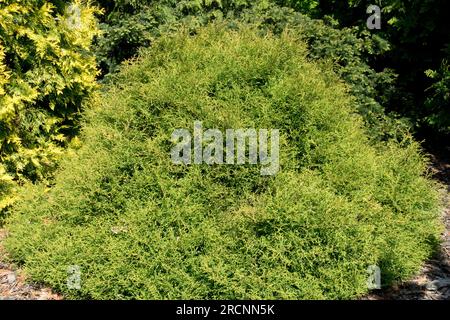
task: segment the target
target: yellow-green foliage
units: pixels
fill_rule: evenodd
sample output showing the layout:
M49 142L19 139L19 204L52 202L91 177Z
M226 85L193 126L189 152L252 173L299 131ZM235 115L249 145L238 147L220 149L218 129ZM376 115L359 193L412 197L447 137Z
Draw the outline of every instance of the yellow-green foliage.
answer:
M22 263L32 279L46 283L72 297L103 299L234 298L295 299L351 298L367 292L367 269L371 264L381 267L383 284L409 277L430 254L439 237L438 196L431 181L422 176L426 167L416 144L370 143L362 127L362 120L354 112L354 101L345 87L329 69L307 61L305 46L295 35L260 36L252 29L239 27L240 31L228 31L220 25L212 25L191 37L187 31L162 37L134 63L126 66L102 96L86 112L81 149L63 162L50 192L42 185L28 187L6 223L11 235L5 243L15 260ZM203 121L204 128L233 129L243 128L280 129L280 171L276 176L262 177L257 165L174 165L170 157L172 131L181 128L191 129L195 120ZM81 290L67 288L67 267L78 264L81 271Z
M95 59L89 51L92 39L97 33L94 15L96 9L78 0L74 1L71 6L59 5L60 1L22 0L0 0L0 210L13 202L13 179L17 181L42 179L53 167L62 150L67 138L72 134L83 99L89 95L95 87L95 78L97 73Z

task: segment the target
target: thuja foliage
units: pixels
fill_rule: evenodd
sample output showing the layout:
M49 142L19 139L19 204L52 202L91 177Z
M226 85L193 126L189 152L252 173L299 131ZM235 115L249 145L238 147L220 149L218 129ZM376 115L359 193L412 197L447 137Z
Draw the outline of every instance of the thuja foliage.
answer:
M96 54L101 67L105 75L116 70L120 63L135 56L141 47L150 46L163 32L176 30L187 25L192 31L212 21L222 20L248 22L258 24L261 29L268 30L278 35L287 27L296 28L298 37L307 43L309 51L309 58L316 60L327 59L334 63L336 72L350 85L350 91L358 99L354 109L365 117L372 138L383 139L401 136L409 129L406 124L386 115L383 106L392 97L394 86L395 74L387 68L376 71L370 66L370 60L389 51L389 44L380 37L367 31L362 32L357 28L340 28L336 22L329 19L321 20L312 19L305 14L311 14L317 6L316 1L273 1L265 0L251 1L241 0L219 1L175 1L167 0L153 1L142 0L138 1L98 1L99 5L106 10L101 26L103 33L97 40Z
M396 139L401 140L409 132L409 125L404 119L400 119L396 114L387 114L383 106L391 99L395 89L394 84L396 76L389 67L377 71L370 66L370 60L387 52L390 48L389 43L378 36L367 31L361 31L356 27L350 27L340 28L336 21L329 18L323 20L313 19L290 8L271 5L266 7L255 7L240 14L240 20L257 24L262 30L269 30L276 34L282 33L285 28L294 29L296 36L307 44L308 50L308 58L317 61L325 60L331 62L334 70L348 85L349 92L356 98L354 105L355 111L362 115L366 123L369 136L376 140Z
M12 258L23 265L25 271L33 280L45 283L73 298L117 299L340 299L357 297L367 292L368 267L375 264L381 268L383 285L409 277L431 253L439 238L438 197L434 184L424 176L426 165L416 143L369 142L360 116L354 113L355 99L348 94L346 86L326 63L314 63L308 59L306 46L293 31L286 30L279 37L237 24L232 29L214 23L192 35L188 29L158 39L134 61L123 66L104 93L93 101L85 115L81 138L82 146L63 162L56 175L54 187L49 190L43 185L29 186L6 223L11 236L5 241ZM217 129L262 128L280 130L280 172L274 176L261 176L258 165L176 165L171 160L172 130L192 127L195 120L202 121L204 127ZM81 267L81 290L70 290L67 286L67 268L74 265Z
M63 151L63 147L75 129L76 121L84 99L96 88L95 79L97 72L95 58L89 50L93 37L98 33L94 17L95 9L87 4L76 1L69 7L60 1L48 1L32 0L20 1L0 0L0 210L11 204L15 199L14 190L16 185L26 180L36 180L44 178L53 168L57 159Z

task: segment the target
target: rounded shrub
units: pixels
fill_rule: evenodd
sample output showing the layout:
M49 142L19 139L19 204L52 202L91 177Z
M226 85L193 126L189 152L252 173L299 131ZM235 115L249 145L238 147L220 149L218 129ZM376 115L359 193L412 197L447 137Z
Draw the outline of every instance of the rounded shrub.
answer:
M359 115L354 114L353 100L347 88L332 71L332 67L308 61L305 45L287 31L278 37L241 25L233 25L232 30L221 23L199 29L195 36L184 30L160 38L136 60L126 65L99 97L95 98L85 116L80 147L62 163L52 188L41 185L29 186L6 223L10 236L5 243L13 259L22 264L32 280L45 283L73 298L116 299L340 299L357 297L367 292L368 267L379 266L384 285L410 276L431 253L439 237L438 196L434 184L424 175L426 164L415 143L373 142L366 135ZM280 171L273 176L262 176L258 164L231 165L175 164L171 158L173 130L185 128L192 132L195 121L201 121L204 129L279 129ZM81 275L80 290L74 290L67 286L70 266L79 266Z

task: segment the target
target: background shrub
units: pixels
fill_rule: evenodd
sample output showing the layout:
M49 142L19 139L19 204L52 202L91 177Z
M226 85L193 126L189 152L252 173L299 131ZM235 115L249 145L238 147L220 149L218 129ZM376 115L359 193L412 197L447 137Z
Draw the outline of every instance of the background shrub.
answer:
M435 82L427 89L428 94L424 103L426 111L426 115L425 120L427 124L443 133L450 133L450 66L447 60L444 60L438 70L428 70L424 73Z
M358 26L365 28L367 16L363 13L370 4L378 4L382 9L382 29L375 32L380 36L390 42L392 49L379 58L374 60L371 65L376 68L383 66L393 69L399 75L395 84L395 94L384 105L387 110L397 112L411 119L411 123L421 137L425 137L442 149L443 144L448 147L450 131L448 125L450 121L450 104L448 99L444 98L443 88L448 92L450 88L447 82L440 76L430 77L430 69L437 73L448 73L448 66L446 62L450 59L450 36L446 6L447 0L412 0L408 1L396 0L373 1L365 0L351 1L329 0L319 0L315 9L316 16L331 15L337 19L342 26Z
M61 154L69 136L74 134L83 101L96 87L95 78L97 74L95 59L90 50L91 41L97 32L94 16L95 9L76 0L69 11L66 4L60 1L0 1L0 211L14 201L14 187L17 182L21 183L27 180L34 181L45 178L54 167L57 159Z
M255 4L269 4L267 0L259 0L255 1L247 0L160 0L156 1L144 0L131 1L127 0L114 1L106 0L98 0L97 2L106 12L101 22L102 35L98 40L96 54L104 74L113 73L121 62L136 55L139 48L148 46L165 30L175 29L178 22L190 23L192 27L201 25L215 19L229 15L234 16L238 14L245 8L251 7Z
M8 220L9 237L5 243L15 260L21 262L32 279L48 284L72 298L117 299L339 299L356 297L367 292L367 267L374 264L381 267L384 284L410 276L430 254L439 237L437 193L432 182L423 176L426 165L416 143L371 142L364 132L361 117L354 114L355 99L348 95L346 86L332 71L332 65L308 62L306 45L292 31L285 31L278 37L236 24L232 31L221 23L199 29L193 37L188 29L160 38L134 62L125 65L102 96L94 99L84 118L81 148L64 161L56 176L55 185L50 191L43 185L29 186ZM170 159L171 135L175 128L192 128L194 120L203 121L204 128L279 128L281 133L281 170L277 176L261 177L258 166L174 165ZM82 286L80 291L68 290L66 283L69 265L80 265L82 272Z

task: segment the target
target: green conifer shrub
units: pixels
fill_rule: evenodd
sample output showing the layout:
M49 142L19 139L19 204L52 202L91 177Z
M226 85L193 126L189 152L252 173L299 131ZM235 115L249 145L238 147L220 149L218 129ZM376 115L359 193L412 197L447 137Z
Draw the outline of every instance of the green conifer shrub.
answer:
M110 299L338 299L354 298L367 293L367 268L374 264L381 268L383 285L411 276L431 253L439 238L439 200L434 183L425 176L426 163L416 143L372 142L365 133L362 118L353 111L355 100L330 66L309 61L305 44L287 30L278 37L237 24L233 31L220 23L200 29L193 36L186 30L160 37L150 48L142 51L139 58L123 66L106 90L93 100L84 117L80 148L63 161L50 191L45 185L28 186L7 221L9 235L5 244L11 255L33 280L47 284L71 298ZM259 165L175 165L170 158L173 130L181 128L191 129L195 120L202 121L205 128L229 129L248 128L280 129L280 172L273 176L260 176ZM69 266L80 266L82 287L76 291L67 286Z
M94 13L99 11L87 3L76 0L70 6L60 1L26 0L22 1L1 0L0 5L0 211L14 202L16 185L25 181L43 180L53 169L62 152L67 141L76 131L77 121L83 102L96 87L95 78L97 74L95 58L90 49L93 37L98 34Z

